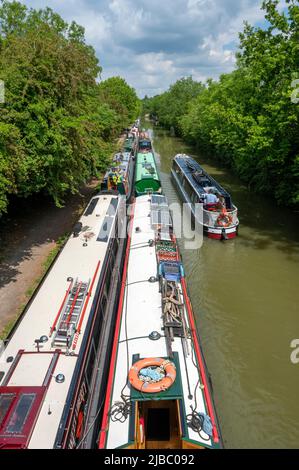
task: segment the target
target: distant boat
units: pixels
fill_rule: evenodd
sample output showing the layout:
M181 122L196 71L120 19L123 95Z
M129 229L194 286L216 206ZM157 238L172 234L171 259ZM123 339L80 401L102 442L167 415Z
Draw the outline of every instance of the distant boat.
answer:
M101 191L110 190L116 191L121 195L126 196L127 201L129 201L133 192L134 173L135 165L135 153L137 148L138 136L138 130L136 122L131 129L128 129L127 138L123 145L123 150L116 154L115 154L111 165L106 172L101 182L101 186L100 187Z
M119 194L126 196L127 200L129 200L132 194L133 190L133 183L135 160L133 155L129 152L120 152L114 156L113 163L111 167L107 171L102 180L101 185L101 191L108 190L113 190L118 191Z
M203 220L197 220L203 227L204 233L210 238L222 240L235 238L238 232L239 223L238 216L238 209L232 202L230 194L193 159L189 156L183 154L179 154L174 157L171 173L172 180L180 195L184 202L188 203L191 209L193 216L196 216L195 207L195 203L203 203ZM218 202L207 204L208 193L214 194L218 200Z

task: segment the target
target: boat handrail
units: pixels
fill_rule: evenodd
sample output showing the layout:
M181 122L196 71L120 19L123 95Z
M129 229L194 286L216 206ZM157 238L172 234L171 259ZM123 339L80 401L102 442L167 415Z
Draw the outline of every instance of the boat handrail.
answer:
M210 226L217 226L217 220L221 214L222 213L222 209L210 210L203 208L203 212L204 222L205 222ZM239 223L238 216L238 210L234 205L234 209L227 209L227 213L231 216L232 220L231 224L229 225L236 225Z

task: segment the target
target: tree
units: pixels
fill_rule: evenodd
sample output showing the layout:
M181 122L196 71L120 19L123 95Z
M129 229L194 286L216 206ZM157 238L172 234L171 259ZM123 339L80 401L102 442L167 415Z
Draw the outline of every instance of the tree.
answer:
M201 83L194 81L191 76L179 80L173 85L169 89L168 91L161 95L156 96L147 101L143 100L143 105L146 106L147 111L154 115L158 115L160 124L169 129L173 127L178 135L181 133L180 120L183 115L187 112L189 103L193 99L200 94L204 87Z
M102 98L116 113L120 124L116 130L117 133L122 127L126 127L134 121L138 116L140 112L140 101L137 96L135 90L129 86L123 78L119 77L111 77L99 84L99 93Z
M84 28L73 22L70 26L58 15L50 9L38 10L28 9L17 1L10 2L2 0L0 10L0 77L5 83L5 103L0 105L0 213L6 210L9 194L13 193L21 197L36 193L49 194L59 206L68 192L76 192L81 184L91 176L106 167L108 157L115 134L121 127L127 125L138 107L138 99L133 103L133 91L127 92L126 99L122 105L122 112L120 116L108 96L106 101L97 80L101 68L93 48L86 44L84 36ZM117 95L120 87L113 82L110 91L110 96ZM123 87L130 88L124 82Z
M240 49L237 55L237 69L230 74L222 75L217 82L210 80L190 102L181 115L178 125L184 138L218 158L228 166L232 167L245 183L253 189L274 195L279 203L291 205L299 203L299 106L291 98L294 93L293 83L299 76L299 8L297 0L287 0L288 9L287 13L278 13L278 0L265 0L262 5L269 26L265 28L255 28L247 24L240 36ZM158 115L160 123L169 126L167 119L171 114L167 107L178 112L176 106L182 101L171 90L152 99L152 107Z

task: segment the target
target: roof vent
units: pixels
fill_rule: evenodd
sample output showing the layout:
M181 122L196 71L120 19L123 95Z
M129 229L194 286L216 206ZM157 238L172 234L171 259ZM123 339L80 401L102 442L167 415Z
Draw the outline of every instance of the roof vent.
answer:
M55 378L56 382L59 383L63 383L65 381L65 377L64 374L60 374L62 373L58 374L57 374Z
M161 338L161 334L160 333L156 331L152 331L149 335L149 339L155 341L159 340Z

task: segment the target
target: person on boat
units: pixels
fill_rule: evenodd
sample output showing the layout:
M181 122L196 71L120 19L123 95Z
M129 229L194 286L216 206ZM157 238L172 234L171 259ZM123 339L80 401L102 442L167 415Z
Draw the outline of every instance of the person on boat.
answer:
M210 189L203 197L204 201L207 206L214 205L216 205L219 201L218 197L215 195L212 189Z
M117 176L116 185L117 183L117 185L122 183L123 181L123 175L119 172Z

